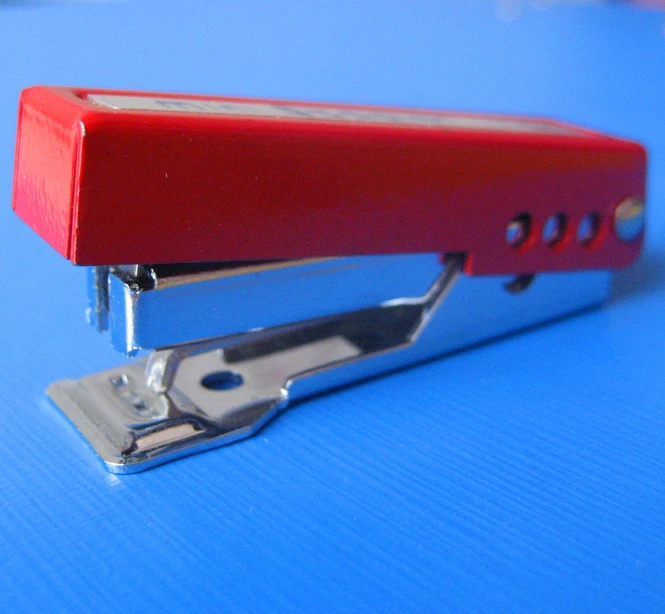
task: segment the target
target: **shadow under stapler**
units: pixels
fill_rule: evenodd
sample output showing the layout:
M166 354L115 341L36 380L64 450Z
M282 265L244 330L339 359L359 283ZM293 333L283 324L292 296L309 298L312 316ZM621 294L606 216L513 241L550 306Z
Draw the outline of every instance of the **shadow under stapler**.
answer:
M611 292L611 300L618 301L638 295L665 290L665 251L651 250L645 251L641 257L633 264L625 269L619 271L614 275Z

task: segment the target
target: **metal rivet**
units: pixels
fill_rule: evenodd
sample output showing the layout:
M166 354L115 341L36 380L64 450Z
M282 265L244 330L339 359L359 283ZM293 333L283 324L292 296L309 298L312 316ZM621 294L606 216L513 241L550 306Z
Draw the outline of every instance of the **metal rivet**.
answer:
M567 224L567 217L563 214L555 214L548 218L544 226L542 235L545 242L552 247L558 244L563 239Z
M644 226L645 208L642 200L635 198L627 198L619 204L615 210L614 217L614 227L617 235L622 241L629 242L634 240L642 233Z
M521 214L513 219L508 225L506 229L505 240L511 247L516 248L522 245L527 239L529 235L531 227L531 217L527 214Z
M600 226L600 217L595 213L589 213L579 223L577 230L577 240L580 245L587 246L591 244L596 237Z

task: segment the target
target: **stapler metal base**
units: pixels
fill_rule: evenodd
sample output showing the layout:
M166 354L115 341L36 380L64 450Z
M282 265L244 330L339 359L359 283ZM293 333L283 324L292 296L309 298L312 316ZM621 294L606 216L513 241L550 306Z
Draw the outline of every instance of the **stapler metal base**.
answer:
M419 268L423 278L433 274L434 281L422 296L389 299L378 305L311 319L153 349L148 358L76 380L63 380L50 385L47 395L79 429L112 473L131 473L193 453L232 442L255 433L291 401L438 356L603 302L609 294L610 271L544 274L533 277L466 277L462 272L465 257L456 253L442 260L430 254L410 257L409 266ZM126 306L137 305L136 283L126 280ZM342 257L335 264L336 275L350 275ZM136 330L138 326L123 324L123 331Z

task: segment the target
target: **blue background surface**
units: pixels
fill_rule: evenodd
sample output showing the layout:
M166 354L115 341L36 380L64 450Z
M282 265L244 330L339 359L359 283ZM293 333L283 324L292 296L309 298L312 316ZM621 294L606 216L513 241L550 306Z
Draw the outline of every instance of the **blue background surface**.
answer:
M608 6L563 5L544 9L525 4L517 14L490 1L409 3L402 1L370 2L123 2L0 7L0 344L0 562L0 609L7 611L377 611L384 612L610 611L665 612L665 325L665 14ZM12 215L10 205L16 106L20 89L38 83L369 103L552 116L643 141L650 150L649 229L644 259L618 277L614 299L602 309L302 403L289 410L252 439L133 476L110 476L71 426L46 402L43 390L55 379L78 376L118 364L120 357L83 322L84 272L69 265Z

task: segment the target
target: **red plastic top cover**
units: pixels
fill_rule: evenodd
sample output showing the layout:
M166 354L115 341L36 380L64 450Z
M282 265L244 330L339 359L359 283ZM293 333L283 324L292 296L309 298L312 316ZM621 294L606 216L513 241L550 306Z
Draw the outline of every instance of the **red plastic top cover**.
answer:
M20 98L13 198L15 212L58 251L77 265L142 264L231 260L291 259L370 254L433 252L466 252L468 274L500 274L619 267L631 262L641 249L642 235L626 243L615 234L612 222L615 208L627 198L645 199L646 153L641 145L549 120L391 108L35 86L23 91ZM552 246L541 238L547 219L555 215L567 224L561 240ZM575 239L577 224L591 213L599 223L595 239L583 245ZM525 223L529 237L516 249L506 241L506 228L515 217Z

